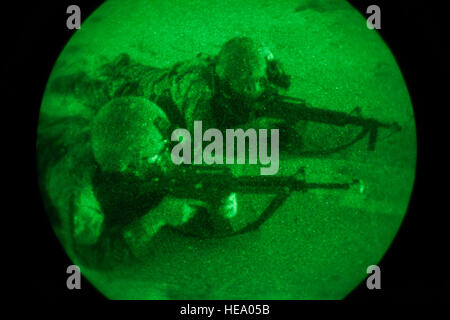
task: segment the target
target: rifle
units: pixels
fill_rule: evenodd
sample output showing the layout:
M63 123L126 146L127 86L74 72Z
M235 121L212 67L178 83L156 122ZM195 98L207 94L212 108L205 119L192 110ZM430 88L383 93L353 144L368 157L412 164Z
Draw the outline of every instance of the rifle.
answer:
M221 168L198 166L193 166L181 169L175 175L162 177L163 180L158 179L157 182L161 189L167 193L179 198L191 198L200 200L210 203L219 203L222 198L232 192L252 194L273 194L275 196L257 220L249 224L242 229L233 233L214 237L216 238L232 236L245 233L256 230L271 217L274 213L288 198L294 192L306 192L312 189L347 190L356 185L360 184L360 180L354 180L350 182L340 183L328 183L306 182L304 169L302 166L294 175L288 176L243 176L237 177L233 176L229 168ZM188 234L192 237L197 235Z
M400 125L396 122L391 123L383 122L373 118L368 118L361 116L361 107L356 107L351 113L322 109L308 106L305 100L293 97L281 95L272 93L265 97L264 107L260 116L272 117L277 118L281 118L286 121L288 128L292 128L299 121L309 121L338 126L352 125L362 127L361 132L352 140L340 146L319 153L331 153L339 151L352 145L363 138L367 135L369 136L368 148L369 152L375 150L379 129L383 128L391 130L395 132L401 130Z

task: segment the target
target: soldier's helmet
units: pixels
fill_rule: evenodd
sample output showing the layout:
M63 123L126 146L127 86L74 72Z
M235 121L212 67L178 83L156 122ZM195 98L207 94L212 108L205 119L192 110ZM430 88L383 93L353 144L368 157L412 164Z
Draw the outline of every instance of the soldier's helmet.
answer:
M125 97L115 99L102 107L93 120L91 126L91 130L92 146L95 159L103 171L112 172L128 172L133 173L138 176L149 173L155 165L158 156L165 147L164 134L162 128L168 128L169 123L165 114L158 106L144 98L132 97Z
M237 94L252 99L257 99L264 91L265 85L267 81L267 57L270 52L261 45L248 37L236 37L226 42L222 47L217 57L216 64L216 70L220 83L224 84L231 94Z

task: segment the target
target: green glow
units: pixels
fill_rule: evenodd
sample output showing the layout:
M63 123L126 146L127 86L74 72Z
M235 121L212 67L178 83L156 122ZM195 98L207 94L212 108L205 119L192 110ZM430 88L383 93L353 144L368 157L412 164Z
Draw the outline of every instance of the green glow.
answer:
M90 16L65 47L53 69L42 103L38 142L42 192L45 196L54 230L72 260L81 266L81 271L100 292L113 299L342 299L365 278L367 266L379 263L395 236L407 209L414 180L416 160L416 137L413 111L405 83L393 56L376 31L367 29L365 18L345 2L321 1L319 7L312 1L289 0L277 1L249 0L244 2L237 0L209 1L203 0L110 1L104 4ZM357 178L364 181L365 192L326 190L313 190L306 193L293 193L275 215L256 232L220 239L197 239L163 228L163 224L182 225L190 218L190 210L180 210L179 216L169 216L164 210L159 216L146 216L136 223L135 210L150 210L158 197L148 199L145 174L140 171L141 163L133 163L132 157L152 163L151 154L163 147L158 145L146 151L143 135L156 140L158 134L141 119L156 116L150 104L132 109L135 98L118 106L136 110L136 120L119 116L107 136L95 135L94 115L112 99L112 93L120 86L146 98L151 67L143 71L137 63L125 71L134 75L124 83L117 77L108 78L98 70L123 54L128 53L132 60L146 66L168 67L180 61L194 58L198 52L216 54L224 42L238 35L250 36L268 46L293 79L288 95L306 99L313 106L349 112L356 106L361 106L365 116L387 121L398 121L403 130L393 135L381 131L375 152L366 151L366 139L345 150L325 158L301 158L291 155L280 156L280 175L290 175L301 165L306 166L308 181L333 182ZM104 161L112 171L125 171L131 167L137 178L118 179L114 173L102 183L106 206L123 210L124 237L139 254L139 260L132 259L124 248L104 249L104 264L96 266L90 247L100 236L104 219L101 206L93 191L98 163ZM229 219L230 227L238 229L254 219L272 197L267 195L238 195L239 213ZM307 145L340 144L351 130L308 123L304 139ZM238 174L259 175L259 167L242 166L231 168ZM112 190L123 197L143 200L121 203L107 193ZM163 206L184 208L175 199L165 198ZM122 129L128 140L115 144L112 140ZM117 160L123 153L131 157ZM51 144L59 145L59 149L50 149ZM106 85L106 79L118 79ZM71 235L72 225L76 235Z

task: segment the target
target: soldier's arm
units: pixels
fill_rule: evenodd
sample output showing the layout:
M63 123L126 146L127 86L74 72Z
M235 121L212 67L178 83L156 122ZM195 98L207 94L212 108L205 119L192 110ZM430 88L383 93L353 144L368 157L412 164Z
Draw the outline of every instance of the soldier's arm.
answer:
M101 66L98 73L98 77L106 79L109 84L111 95L117 97L130 95L135 96L148 97L151 93L151 84L154 80L167 72L167 69L159 68L153 66L145 65L132 59L128 54L122 53L112 61Z
M213 116L213 109L211 104L212 92L207 83L200 78L197 78L195 74L185 76L172 91L173 98L185 120L186 125L186 129L193 133L194 121L202 121L203 128L216 128L216 122Z
M102 224L104 219L104 215L100 205L95 195L91 184L87 184L77 192L74 198L73 227L73 235L74 239L78 244L89 245L95 244L100 236Z

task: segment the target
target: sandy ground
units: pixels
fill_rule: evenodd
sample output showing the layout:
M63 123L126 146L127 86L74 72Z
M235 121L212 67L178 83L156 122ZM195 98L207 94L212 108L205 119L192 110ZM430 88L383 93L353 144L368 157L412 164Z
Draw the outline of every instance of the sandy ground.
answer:
M197 52L216 53L223 42L237 35L248 35L265 43L284 64L294 79L289 94L307 99L313 106L345 111L361 105L364 115L388 121L398 121L404 130L387 138L387 132L381 132L376 152L367 152L366 140L332 157L321 159L281 158L280 174L288 174L305 165L309 181L345 181L355 177L365 182L365 194L354 191L312 191L304 194L296 192L259 231L221 240L204 240L188 238L169 230L162 230L148 245L148 256L142 264L101 273L84 268L82 272L107 298L172 299L338 299L344 297L364 279L368 265L378 263L390 245L400 225L407 208L414 180L416 152L414 117L406 86L393 56L376 32L366 29L365 18L343 1L311 1L289 0L277 1L251 0L243 2L236 0L213 1L197 0L118 1L111 0L101 6L72 38L58 59L51 77L83 70L91 73L99 65L123 52L144 63L159 66L168 66L179 60L192 58ZM70 95L58 96L45 94L41 112L56 115L85 115L86 109ZM311 127L309 132L318 141L328 141L336 131ZM268 196L246 197L244 203L262 204L268 201Z

